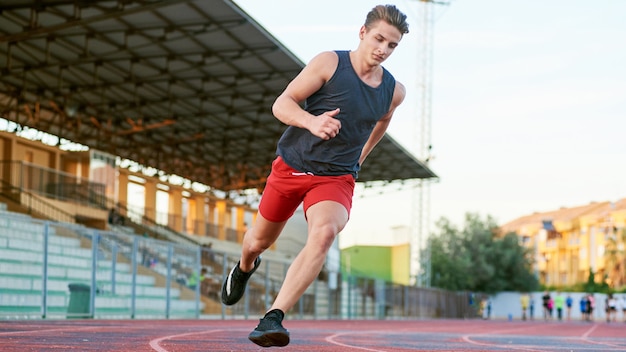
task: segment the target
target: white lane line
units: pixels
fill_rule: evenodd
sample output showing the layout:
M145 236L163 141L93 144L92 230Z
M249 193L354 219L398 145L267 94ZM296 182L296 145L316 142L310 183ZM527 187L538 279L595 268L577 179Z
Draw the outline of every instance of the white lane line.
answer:
M36 333L36 334L52 332L61 332L65 331L72 332L79 330L79 331L88 330L100 330L102 327L89 326L91 327L85 327L67 326L69 327L62 328L46 329L42 330L36 329L17 331L12 331L0 332L0 336L4 335L23 334L31 334ZM28 326L31 327L33 326Z
M586 339L598 326L597 322L596 324L595 322L594 325L584 333L581 337Z
M470 335L462 335L462 340L470 344L480 346L484 346L501 348L508 349L519 350L539 352L545 352L544 348L541 350L531 349L538 347L536 346L519 345L515 346L510 344L484 343L482 343L471 339ZM490 336L492 335L486 334L480 334L486 336Z
M466 334L461 336L462 340L470 344L474 345L494 347L517 350L523 350L527 351L542 352L546 350L539 350L531 349L533 348L537 348L540 346L533 346L523 345L515 346L508 344L484 343L472 340L472 336L474 337L487 336L500 336L503 334L520 331L533 329L537 326L527 326L523 327L519 327L496 330L484 333L472 334Z
M366 351L379 352L386 352L385 350L381 350L363 347L352 345L345 344L334 340L335 338L346 335L360 335L368 333L384 333L386 332L375 331L361 332L357 332L357 333L350 331L352 332L337 333L326 337L325 340L329 343L340 346L348 348L357 349Z
M591 344L608 346L621 348L619 349L624 350L626 350L626 347L623 345L618 345L606 342L596 341L597 340L593 340L588 336L600 325L597 323L593 323L595 324L578 339Z
M172 335L166 336L151 340L149 344L152 349L158 352L169 352L168 350L160 346L161 341L177 338L194 335L201 334L210 334L223 331L221 328L217 330L211 330L192 332Z
M499 330L487 333L462 335L462 339L466 342L471 344L509 349L530 351L545 351L545 347L534 345L518 345L518 346L506 344L484 343L472 340L472 337L487 336L498 336L495 334L499 334L516 331L524 330L524 328L520 329L515 329ZM571 336L565 337L550 337L555 340L572 341L582 341L594 345L601 345L606 346L615 347L618 349L608 349L605 351L626 351L626 348L622 345L611 344L611 343L592 340L589 336L598 326L597 322L580 337ZM566 350L571 351L572 347L551 346L550 350ZM597 347L584 347L580 346L575 348L575 350L589 350L593 351L597 350ZM532 348L541 348L540 350L536 350ZM532 326L527 328L529 329L533 328Z

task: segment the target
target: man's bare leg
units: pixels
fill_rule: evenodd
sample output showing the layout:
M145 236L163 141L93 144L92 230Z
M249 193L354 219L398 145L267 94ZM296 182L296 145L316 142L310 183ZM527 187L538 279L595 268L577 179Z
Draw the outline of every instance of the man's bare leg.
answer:
M234 266L226 277L222 286L221 295L222 303L226 305L234 305L241 299L245 292L248 281L260 264L260 254L272 245L282 230L286 222L274 223L266 220L259 214L255 225L246 232L242 249L242 256L238 264Z
M272 222L266 219L258 212L255 224L245 233L242 245L242 251L240 263L240 269L245 272L248 272L253 269L255 259L261 255L266 250L277 240L287 221L281 222Z
M304 247L293 261L288 270L281 288L270 310L278 309L285 313L294 306L305 291L318 275L322 268L327 254L336 236L346 225L349 215L344 206L334 201L322 201L312 206L307 210L308 230L309 231L307 241Z
M289 333L282 325L284 314L295 304L319 273L324 263L326 255L336 236L346 224L348 219L348 212L341 204L331 201L323 201L312 206L307 210L308 230L308 238L304 247L290 266L282 286L276 299L271 308L260 321L259 325L250 333L248 338L256 344L264 347L279 346L286 346L290 340ZM250 253L256 253L252 243Z

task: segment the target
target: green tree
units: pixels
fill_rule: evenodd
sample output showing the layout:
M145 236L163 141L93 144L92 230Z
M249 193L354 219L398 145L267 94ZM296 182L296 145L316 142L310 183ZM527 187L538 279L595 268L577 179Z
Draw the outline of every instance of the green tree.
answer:
M498 248L495 252L499 254L495 259L496 267L501 269L496 272L501 276L497 282L506 283L504 290L514 290L527 292L537 289L539 286L538 278L533 274L533 262L532 251L526 248L520 244L518 235L514 233L508 233L503 238L499 238L495 241Z
M452 290L463 290L490 293L510 290L515 291L529 291L538 288L538 281L532 273L532 258L529 252L519 244L518 237L512 233L500 238L495 235L498 227L493 218L489 216L483 220L476 214L468 213L465 217L465 223L462 229L456 228L447 218L441 218L437 223L438 232L432 235L428 242L430 250L431 266L431 286Z
M466 254L466 251L457 235L457 231L447 219L443 218L438 221L438 225L441 229L439 236L430 238L431 278L431 282L432 286L444 288L451 290L463 290L470 285L469 279L470 277L469 272L470 262L465 260L469 258Z
M586 283L584 286L585 291L590 293L599 292L607 293L610 292L610 288L606 281L606 275L600 283L596 282L595 277L596 273L593 270L593 268L590 268L588 278Z

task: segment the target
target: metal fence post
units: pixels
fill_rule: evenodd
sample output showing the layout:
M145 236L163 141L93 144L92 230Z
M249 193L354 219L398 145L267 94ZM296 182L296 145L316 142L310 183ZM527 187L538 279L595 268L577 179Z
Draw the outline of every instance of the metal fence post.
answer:
M228 267L227 254L225 253L223 253L222 263L223 273L222 280L225 280L228 274ZM225 318L226 309L224 304L222 304L221 307L221 315L222 319L226 319Z
M332 314L335 310L335 301L338 294L338 289L330 289L329 287L328 294L328 304L327 319L331 320Z
M131 319L134 319L136 315L136 295L137 273L137 256L139 237L135 236L133 240L133 246L131 258L132 273L131 284Z
M98 252L98 243L100 238L98 233L94 231L92 235L92 251L91 274L91 288L90 292L89 315L91 317L95 317L95 299L97 288L96 274L97 270Z
M111 270L111 294L115 295L116 291L116 273L117 253L117 243L115 242L114 241L111 250L112 261Z
M348 293L347 291L348 296L347 303L347 318L349 321L352 317L352 279L353 279L351 275L349 275L347 279Z
M47 297L48 275L48 257L49 227L49 223L45 221L44 228L43 255L42 276L42 301L41 314L43 319L45 319L47 315L47 310L48 306L47 301L48 295Z
M374 280L375 303L375 314L377 319L384 319L386 314L385 309L386 304L385 289L385 281L378 279Z
M250 292L249 294L250 288L250 284L246 285L244 299L244 318L247 319L249 318L249 312L250 304L249 300Z
M200 300L201 290L200 290L202 281L201 283L201 281L196 285L195 292L195 317L198 318L200 317ZM201 271L203 266L202 263L202 247L200 246L196 246L196 257L197 269ZM200 280L202 279L201 277Z
M165 315L166 319L170 319L170 312L171 306L170 302L171 298L171 279L172 263L173 249L173 245L171 242L168 246L167 257L167 265L166 288L166 308ZM199 281L196 286L200 285Z
M302 319L303 317L303 301L304 295L302 295L298 301L299 317L299 319Z
M402 314L405 316L410 316L410 308L409 310L410 304L410 299L409 294L410 296L410 290L409 286L404 286L404 299L403 304L404 306L402 310Z

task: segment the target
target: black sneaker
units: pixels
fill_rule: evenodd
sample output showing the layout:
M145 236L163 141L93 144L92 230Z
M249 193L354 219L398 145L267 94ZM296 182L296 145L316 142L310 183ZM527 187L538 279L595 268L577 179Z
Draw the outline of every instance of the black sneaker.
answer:
M222 288L221 299L224 305L233 305L239 301L244 294L247 282L253 273L256 271L260 264L262 258L258 257L255 260L253 269L247 273L243 272L239 267L240 261L235 265L226 278Z
M266 314L260 321L257 327L249 335L249 340L262 347L283 347L289 344L290 340L288 331L283 327L281 323L285 314L278 309L274 309Z

